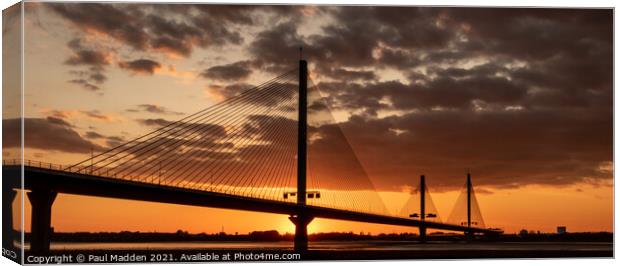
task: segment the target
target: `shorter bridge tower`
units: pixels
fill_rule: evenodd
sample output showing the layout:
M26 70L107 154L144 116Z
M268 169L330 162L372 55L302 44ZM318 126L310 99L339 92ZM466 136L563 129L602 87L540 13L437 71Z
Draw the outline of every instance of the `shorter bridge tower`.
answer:
M426 192L425 176L421 174L420 179L420 219L423 223L425 220L426 215L425 208L425 190ZM426 243L426 227L424 226L420 226L419 228L420 242L424 243L425 241Z
M467 176L466 184L467 194L467 228L471 228L472 223L471 220L471 212L472 194L472 190L471 175L468 171ZM473 233L471 230L467 231L466 230L466 234L469 238L473 237Z

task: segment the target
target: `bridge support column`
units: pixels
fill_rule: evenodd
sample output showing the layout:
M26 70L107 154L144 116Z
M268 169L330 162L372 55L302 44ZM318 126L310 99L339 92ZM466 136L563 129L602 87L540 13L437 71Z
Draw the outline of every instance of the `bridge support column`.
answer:
M309 217L304 215L295 215L288 218L296 227L295 231L294 242L294 250L297 252L302 252L307 251L308 247L308 238L307 227L309 223L313 220L313 217Z
M30 202L32 206L31 223L30 248L30 252L34 254L44 254L49 252L51 237L51 211L52 205L57 195L58 194L50 189L33 189L33 191L27 193Z
M2 198L2 221L3 219L2 232L3 238L2 247L8 249L14 249L13 243L15 239L14 231L13 226L13 207L12 209L13 202L17 194L17 192L10 187L3 185Z
M420 243L425 243L426 241L426 230L427 228L423 226L421 226L420 225L419 230Z
M464 232L466 239L466 241L470 242L474 240L474 233L471 231L466 231Z

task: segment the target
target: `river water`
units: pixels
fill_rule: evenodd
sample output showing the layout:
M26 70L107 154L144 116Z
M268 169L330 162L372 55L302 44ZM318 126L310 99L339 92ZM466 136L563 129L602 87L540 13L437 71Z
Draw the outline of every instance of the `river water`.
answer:
M487 242L483 243L449 242L433 242L422 244L417 242L405 241L318 241L309 243L309 248L313 250L423 250L485 250L559 250L604 251L613 249L612 243L596 242ZM282 242L162 242L128 243L83 243L57 242L51 244L51 249L56 251L71 250L198 250L221 249L242 249L259 250L263 249L278 250L292 249L292 242Z

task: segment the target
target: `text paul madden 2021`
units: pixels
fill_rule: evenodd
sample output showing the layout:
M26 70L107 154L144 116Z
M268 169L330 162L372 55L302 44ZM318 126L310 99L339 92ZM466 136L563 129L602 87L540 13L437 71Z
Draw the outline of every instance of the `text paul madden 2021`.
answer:
M90 254L85 256L85 255L80 254L76 256L77 262L82 263L91 263L124 262L151 262L155 260L148 260L147 255L129 253L126 254L104 254L96 255ZM153 255L155 254L150 254Z
M100 255L90 255L81 258L88 259L83 262L94 262L99 263L104 262L198 262L221 261L266 261L289 260L300 260L301 258L300 254L294 253L259 252L254 252L241 251L237 252L225 252L221 253L213 252L200 252L196 253L175 255L170 253L154 253L146 255L127 254L123 255L110 255L106 254Z

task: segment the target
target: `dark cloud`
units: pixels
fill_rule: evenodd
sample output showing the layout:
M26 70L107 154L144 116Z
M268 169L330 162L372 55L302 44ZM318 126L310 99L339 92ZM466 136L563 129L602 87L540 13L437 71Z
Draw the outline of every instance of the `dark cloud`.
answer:
M89 111L80 111L80 113L92 119L102 120L105 121L110 121L114 118L108 115L104 114L97 110L91 110Z
M499 112L480 113L473 111L445 112L425 112L375 119L354 117L340 126L371 176L382 177L374 180L380 187L398 183L404 173L426 174L436 188L456 188L462 185L463 177L467 169L473 171L477 185L503 186L509 184L516 186L531 184L564 185L580 182L586 182L590 179L604 181L611 177L609 172L601 171L600 166L612 161L612 121L600 113L576 116L578 110L563 112L539 111ZM321 135L335 134L327 127L318 129ZM326 146L334 145L326 142Z
M161 64L155 61L147 59L138 59L131 61L122 61L118 63L119 67L130 71L136 74L144 74L151 75L157 70L161 68Z
M165 119L158 118L156 119L142 119L136 120L140 123L147 126L156 127L162 127L167 126L174 122L174 121L165 120Z
M240 98L236 103L239 104L248 104L264 106L275 106L279 105L282 107L290 102L296 94L298 90L298 85L291 82L275 82L266 87L257 88L256 90L261 90L260 92L256 92L250 96ZM212 85L207 88L208 92L219 96L225 99L229 99L234 97L245 91L255 88L256 86L244 83L236 83L231 85L226 86Z
M151 127L158 128L168 127L174 123L174 125L168 128L173 128L168 134L164 134L163 137L173 139L177 136L174 134L184 134L190 132L192 136L188 138L211 139L219 139L228 135L227 130L223 126L202 121L194 121L190 122L182 121L171 121L159 118L154 119L141 119L135 120L140 124ZM151 141L158 141L155 139Z
M47 117L47 120L46 120L48 123L60 126L69 128L73 128L73 125L72 125L66 121L62 119L55 117Z
M188 122L182 121L172 122L162 119L146 119L137 121L144 125L154 127L161 128L165 127L161 133L157 134L150 138L143 139L134 143L143 148L147 153L138 148L128 151L136 156L142 156L142 160L159 159L163 157L172 157L173 160L179 159L180 164L202 160L206 157L214 156L214 154L209 154L208 150L217 153L219 149L223 149L230 148L232 144L220 141L229 136L226 128L220 125L203 122ZM204 157L193 157L198 153L204 155ZM171 127L167 127L172 123L176 124ZM190 150L192 152L190 157Z
M70 83L80 85L84 88L91 91L98 91L102 89L100 87L89 82L88 80L84 79L75 79L67 81Z
M47 118L23 118L24 128L24 147L31 148L72 153L88 153L92 150L97 151L101 151L105 148L85 139L77 133L69 123L61 119L49 117ZM18 132L22 121L19 119L3 119L3 129L7 132ZM18 138L13 138L7 135L3 140L3 145L7 147L20 147L21 145Z
M571 75L570 71L561 71L567 69L558 63L548 63L549 66L534 69L529 67L523 68L509 68L492 63L480 65L469 69L459 68L429 68L427 72L435 78L419 74L411 75L413 83L407 84L397 81L359 83L345 82L323 82L318 84L321 89L329 93L333 98L334 108L357 109L363 108L376 110L381 109L394 109L398 110L444 108L471 109L474 103L481 102L501 108L520 106L526 108L566 108L573 107L606 108L610 103L611 83L610 76L604 77L600 74L594 74L602 78L590 82L575 80L585 78L574 78L575 73ZM382 104L378 102L384 98L390 100L391 105Z
M59 110L52 110L48 112L49 116L55 118L65 119L69 118L69 114L66 112Z
M360 7L357 9L342 8L337 16L341 20L351 20L351 26L346 26L349 28L359 25L372 25L367 23L374 23L373 29L376 33L387 45L391 47L411 49L426 49L446 46L455 36L454 31L441 26L442 16L441 10L432 8L416 7L407 8L403 10L402 7Z
M88 50L76 51L78 52L65 61L66 64L71 65L88 65L101 66L109 64L105 54L98 51Z
M68 42L67 46L73 53L65 62L65 64L76 67L86 67L88 70L74 71L76 70L68 72L78 78L69 80L70 83L80 85L84 88L91 91L97 91L101 90L100 85L106 81L107 77L104 75L105 67L110 64L108 57L109 57L108 53L103 51L85 47L81 39L76 38Z
M193 47L192 40L201 34L200 30L187 24L168 20L159 16L153 15L149 15L146 19L148 24L152 27L152 31L153 35L151 37L150 44L153 49L172 53L184 56L188 56L191 54Z
M107 80L107 78L104 74L96 72L89 74L89 79L98 84L101 84Z
M243 80L249 77L252 72L251 66L251 62L247 61L241 61L230 64L211 67L203 71L200 75L205 78L222 81L236 81Z
M378 79L376 75L373 71L367 71L359 70L361 71L342 69L344 68L337 68L335 69L330 69L320 73L322 73L331 78L339 80L346 80L350 81L359 80L365 80L365 81Z
M275 72L285 69L291 64L290 58L294 58L300 46L304 46L304 57L311 61L320 63L315 71L329 75L331 69L343 67L359 67L378 66L376 63L401 67L396 63L405 63L409 66L417 65L420 55L416 53L416 49L426 49L444 47L454 38L454 31L438 26L441 14L436 9L422 8L376 7L337 7L329 10L335 22L322 27L323 33L309 36L301 36L298 32L298 28L304 25L295 20L286 21L276 26L261 32L250 46L250 50L258 62L262 62ZM376 52L381 52L385 57L378 56Z
M379 56L378 63L379 63L388 67L393 67L401 69L407 69L415 67L420 66L422 61L412 50L396 49L382 49ZM431 59L427 61L432 61Z
M72 39L67 45L74 53L70 58L65 61L65 64L72 65L85 65L97 67L101 67L109 64L109 62L107 54L101 51L93 50L84 47L80 39Z
M87 32L96 32L110 37L138 51L155 51L185 57L190 56L195 47L221 46L227 44L240 44L244 41L238 30L238 26L247 26L258 19L255 13L260 12L276 13L281 12L284 8L254 6L232 5L158 5L154 9L152 5L136 4L122 4L78 3L80 4L48 3L47 7L70 22L75 26Z
M216 94L226 99L239 95L242 92L255 87L255 86L250 84L244 83L235 83L226 86L214 85L209 86L208 90L211 92Z
M297 129L297 121L284 117L280 116L258 115L252 115L247 117L247 122L243 126L242 133L248 133L256 139L264 141L270 141L274 145L279 145L283 143L278 143L281 139L276 138L272 131L275 128L282 131L292 133Z
M309 46L297 32L298 22L290 20L269 28L259 33L248 48L254 57L257 64L260 64L266 70L277 73L281 73L296 68L295 61L290 58L299 58L299 48L304 46L304 54L307 55L315 53L315 49L311 46Z
M185 113L172 111L165 108L165 107L153 104L142 104L135 107L138 107L135 109L127 109L128 112L138 112L142 111L157 114L158 114L181 115Z
M575 56L581 57L591 52L592 48L599 49L598 45L608 45L611 41L612 21L611 10L595 9L556 9L534 8L511 8L507 9L469 9L465 10L453 9L444 9L447 18L447 24L452 25L464 26L468 29L465 33L471 43L467 49L477 49L482 53L494 53L517 57L527 60L536 60L547 59L556 55Z
M126 142L127 141L123 138L118 136L105 136L99 133L92 131L87 131L84 135L85 138L95 140L104 140L106 144L107 149L109 149L120 145Z
M138 6L127 5L122 8L110 4L84 3L78 4L50 3L45 5L50 8L58 14L70 21L77 27L81 28L87 31L95 31L109 36L125 43L136 49L142 49L147 46L148 37L138 18L143 14L134 7Z
M87 131L84 135L85 138L92 139L99 139L104 138L104 136L96 132L92 131Z
M292 101L294 101L294 97L298 91L298 85L294 83L290 82L275 82L269 88L271 89L262 89L265 91L260 95L268 95L268 97L260 97L244 98L243 103L266 106L283 106L288 104ZM272 93L275 91L277 93Z

